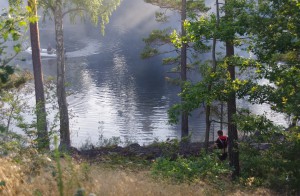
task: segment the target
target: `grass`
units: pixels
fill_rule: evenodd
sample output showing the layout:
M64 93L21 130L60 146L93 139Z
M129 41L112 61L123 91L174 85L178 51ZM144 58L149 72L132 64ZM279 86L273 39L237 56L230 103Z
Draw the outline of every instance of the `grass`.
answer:
M216 188L216 185L205 181L197 180L192 182L174 183L166 179L161 179L153 178L151 174L150 168L147 164L143 167L141 162L126 158L106 158L107 162L98 162L90 163L80 160L75 160L68 156L60 157L60 161L62 172L62 178L64 186L64 195L69 196L75 195L78 190L87 194L93 193L96 195L116 195L120 196L125 195L179 195L221 195L225 194L236 195L275 195L267 189L248 189L226 182L223 190ZM32 153L30 156L24 156L17 162L14 158L4 157L0 158L0 195L7 196L22 195L26 196L37 195L45 195L54 196L59 195L60 191L57 185L57 179L58 175L56 165L56 161L49 156L41 155Z
M110 150L106 148L98 149L97 155L89 157L89 152L82 152L84 156L75 153L73 157L59 152L57 145L54 151L48 154L41 154L34 148L27 147L18 145L13 148L9 148L7 153L0 153L0 194L5 196L32 195L40 196L45 195L77 196L90 195L176 195L269 195L277 195L272 190L263 188L256 183L256 176L241 177L236 183L230 180L230 170L228 162L220 162L216 153L206 154L202 152L200 153L187 156L178 154L178 144L173 142L153 144L164 149L158 158L148 159L148 156L144 156L139 153L133 153L128 149L121 151L119 148ZM173 156L174 152L177 156Z

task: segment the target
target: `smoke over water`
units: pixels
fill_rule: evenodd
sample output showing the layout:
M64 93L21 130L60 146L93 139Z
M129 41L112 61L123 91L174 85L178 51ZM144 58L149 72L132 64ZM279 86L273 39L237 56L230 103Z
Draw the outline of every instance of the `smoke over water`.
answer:
M156 139L162 140L180 137L180 125L169 125L167 111L174 104L180 101L178 97L179 87L166 82L165 77L178 77L168 73L171 67L162 66L162 57L156 57L145 60L141 59L140 55L145 45L142 40L149 35L152 30L164 28L170 26L175 29L180 29L179 15L170 12L170 23L164 24L155 22L155 13L160 8L146 3L142 0L123 0L120 7L112 15L109 23L105 29L105 35L101 35L101 30L88 22L84 23L79 21L75 24L70 23L68 18L64 18L64 44L66 51L66 79L68 83L68 90L72 94L67 98L69 104L72 145L79 147L86 141L96 144L100 135L106 138L119 137L123 140L128 140L142 144L147 144ZM197 110L190 118L190 130L192 134L192 139L196 141L203 141L205 128L204 112ZM40 22L40 39L42 48L46 48L50 43L55 49L55 34L53 21L47 19L46 23ZM55 77L57 71L55 58L42 58L43 75ZM19 62L21 67L32 70L32 63L31 58L28 54L26 62ZM49 122L53 122L56 111L48 115ZM211 54L203 54L203 58L210 58ZM220 126L216 125L211 131L215 132ZM35 102L32 97L32 106Z

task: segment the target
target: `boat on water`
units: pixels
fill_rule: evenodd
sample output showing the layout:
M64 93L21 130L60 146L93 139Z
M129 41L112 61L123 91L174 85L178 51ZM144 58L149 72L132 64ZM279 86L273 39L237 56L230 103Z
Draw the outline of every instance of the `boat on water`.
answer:
M41 57L42 57L56 58L57 57L56 52L56 50L52 48L51 50L41 48L40 53ZM30 47L28 47L25 51L28 53L32 54L32 48Z

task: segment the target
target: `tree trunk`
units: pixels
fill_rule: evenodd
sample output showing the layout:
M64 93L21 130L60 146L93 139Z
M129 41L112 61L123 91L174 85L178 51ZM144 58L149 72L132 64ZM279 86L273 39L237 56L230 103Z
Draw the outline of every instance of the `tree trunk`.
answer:
M187 45L186 41L184 41L182 42L181 55L181 78L182 82L181 91L183 91L183 85L184 83L187 79L187 62L186 64L187 56ZM189 132L188 127L188 112L183 110L182 112L181 131L181 137L185 137L188 136ZM186 0L182 0L181 20L181 27L182 37L185 37L186 35L186 31L184 27L184 23L186 19ZM182 102L185 102L183 101L185 100L181 99Z
M34 76L35 92L36 100L36 104L37 126L37 139L38 147L40 150L45 149L43 150L48 150L50 149L49 145L50 145L48 133L47 128L46 111L45 106L45 102L43 82L42 67L41 63L40 48L39 34L38 27L38 23L36 22L34 23L30 23L30 33L32 53L33 68ZM29 0L28 5L32 10L35 16L37 16L36 0Z
M228 138L229 143L228 148L229 154L230 166L234 168L232 176L234 180L239 174L240 173L239 162L238 140L237 128L234 122L233 121L233 115L236 114L236 94L233 90L233 92L231 92L228 98L227 106L228 110L228 134L229 140ZM229 57L234 55L234 47L232 43L233 42L226 42L226 56ZM228 65L228 71L230 74L231 80L235 80L235 66L233 65Z
M223 101L221 101L220 106L220 130L223 130L223 126L224 120L223 121L224 113L224 105Z
M211 124L210 115L211 117L211 108L210 104L206 103L206 125L205 142L205 148L206 152L208 152L209 144L209 140ZM212 72L216 72L217 65L216 56L216 46L217 40L215 35L213 39L212 50ZM218 29L219 23L219 5L218 0L216 0L216 7L217 21L216 26ZM212 88L212 83L209 83L207 89L208 87L208 92L210 92Z
M205 141L205 149L206 153L208 153L209 143L210 128L211 126L210 116L211 112L211 108L210 104L206 104L206 116L205 114L206 122L206 126ZM209 86L211 90L211 85L209 85Z
M224 112L223 113L224 109L223 108L224 104L222 100L220 104L221 105L220 110L220 130L223 130L223 118ZM216 10L217 24L217 28L219 27L220 21L219 5L219 0L216 0ZM213 57L213 62L215 62L215 66L217 64L216 59L216 38L214 38L213 43L214 50Z
M234 122L233 121L233 115L236 114L236 94L233 90L229 95L227 103L228 115L228 144L229 158L230 164L234 169L232 174L232 178L234 179L239 176L240 172L239 161L238 140L237 128ZM226 43L226 57L230 57L234 56L234 49L233 40L227 40ZM235 80L235 67L233 64L229 64L228 67L228 73L229 71L231 81ZM230 11L226 7L225 12L225 16L227 20L232 21L233 17ZM227 4L226 3L231 0L225 0L225 5Z
M68 149L71 145L70 136L69 123L68 108L66 99L65 80L65 56L64 51L63 28L62 5L62 0L56 0L55 7L54 19L55 21L56 43L57 65L57 95L59 108L60 124L60 148L63 149Z

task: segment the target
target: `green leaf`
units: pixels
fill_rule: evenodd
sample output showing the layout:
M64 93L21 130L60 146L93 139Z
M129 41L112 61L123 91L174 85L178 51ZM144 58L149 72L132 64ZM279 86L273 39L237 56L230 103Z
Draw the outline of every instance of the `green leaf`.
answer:
M19 24L20 27L24 27L27 26L27 22L25 21L20 21Z
M19 44L15 45L14 44L14 48L13 46L15 52L17 53L21 52L21 45Z
M20 40L19 39L21 35L19 32L15 31L12 33L13 42L14 41Z
M9 32L4 32L2 35L2 36L5 42L6 41L7 41L9 36Z

